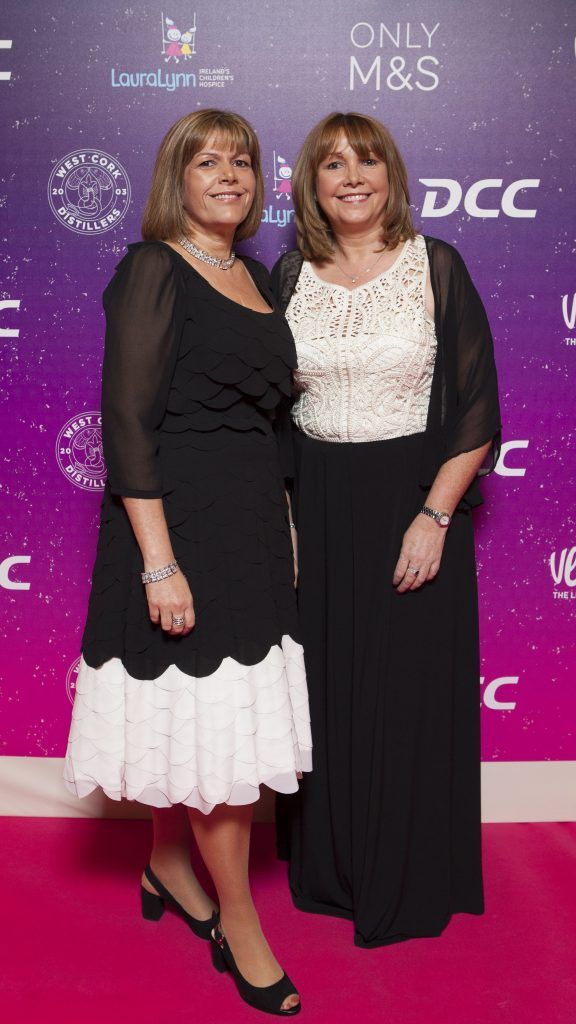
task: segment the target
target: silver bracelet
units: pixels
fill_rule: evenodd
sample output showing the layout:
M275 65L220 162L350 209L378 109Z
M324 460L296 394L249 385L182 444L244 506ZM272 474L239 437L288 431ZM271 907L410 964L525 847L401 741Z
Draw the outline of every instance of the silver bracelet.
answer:
M160 581L170 576L178 571L178 566L176 562L174 562L160 569L143 572L141 574L142 583L145 585L149 583Z
M296 524L293 521L289 521L289 528L296 528Z

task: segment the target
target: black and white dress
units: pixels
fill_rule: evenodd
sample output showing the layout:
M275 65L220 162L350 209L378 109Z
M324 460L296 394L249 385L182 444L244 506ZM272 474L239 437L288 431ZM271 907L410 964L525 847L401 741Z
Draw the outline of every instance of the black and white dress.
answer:
M152 242L132 244L104 294L107 327L103 379L103 441L109 476L102 504L100 532L64 770L65 785L80 798L99 787L112 799L128 798L158 807L182 803L208 813L219 803L242 804L257 800L261 783L285 794L298 789L298 773L311 769L311 741L305 673L298 627L286 499L272 417L289 394L296 357L291 333L271 294L265 267L250 259L244 262L272 311L264 314L244 307L221 294L167 244ZM144 563L120 496L162 499L175 557L193 595L197 623L189 636L171 637L150 622L145 590L139 577Z
M286 474L294 479L293 507L299 538L299 603L314 741L314 768L296 796L278 798L279 853L290 860L289 880L295 906L305 911L353 919L356 945L367 948L441 932L454 912L483 912L480 834L479 660L475 558L471 506L479 502L476 486L470 488L447 532L441 567L435 580L413 593L400 594L391 584L404 533L415 518L442 461L493 440L496 453L500 421L491 336L481 301L457 252L443 242L417 236L403 244L393 265L371 282L351 290L322 281L298 252L284 255L273 273L276 291L295 338L298 360L292 430L283 432ZM435 318L427 314L425 299L428 272L434 293Z

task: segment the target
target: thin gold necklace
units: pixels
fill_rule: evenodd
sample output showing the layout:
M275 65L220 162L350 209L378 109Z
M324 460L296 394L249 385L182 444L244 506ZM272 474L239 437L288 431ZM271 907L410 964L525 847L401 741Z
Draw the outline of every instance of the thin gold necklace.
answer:
M334 261L336 265L346 277L348 277L354 284L358 280L359 276L367 274L371 272L377 265L379 261L387 250L385 248L380 254L374 263L369 267L364 270L359 271L355 277L346 272L334 256Z

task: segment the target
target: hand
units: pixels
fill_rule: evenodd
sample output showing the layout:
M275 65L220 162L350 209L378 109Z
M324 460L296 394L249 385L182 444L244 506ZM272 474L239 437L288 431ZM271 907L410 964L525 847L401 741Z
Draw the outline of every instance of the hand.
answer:
M393 582L400 594L410 590L417 590L427 581L434 579L439 570L446 534L446 529L439 527L435 521L419 513L404 535L400 554L394 573ZM410 570L419 569L418 575Z
M195 616L192 595L186 579L180 570L163 580L147 584L146 588L150 618L154 625L160 623L163 630L172 636L184 636L189 634L195 625ZM183 616L184 624L176 627L173 623L173 616Z
M291 527L290 530L292 542L294 571L294 587L296 588L298 584L298 574L299 570L298 561L298 535L295 527Z

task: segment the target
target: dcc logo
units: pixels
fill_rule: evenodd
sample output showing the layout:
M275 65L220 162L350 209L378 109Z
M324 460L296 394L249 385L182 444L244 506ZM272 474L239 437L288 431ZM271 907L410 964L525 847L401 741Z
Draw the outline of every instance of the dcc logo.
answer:
M0 313L2 313L6 310L13 310L20 311L21 299L4 299L0 301ZM19 337L19 328L8 326L0 326L0 338L15 338Z
M518 194L527 189L536 189L540 184L540 179L522 179L512 182L503 189L503 179L497 178L483 179L473 183L465 192L458 181L450 178L422 178L418 180L430 190L426 192L421 212L422 218L437 218L449 216L457 211L464 197L464 210L473 218L498 218L501 212L509 218L535 218L537 209L517 205Z
M519 684L519 677L498 677L485 684L485 677L480 677L480 684L483 688L482 695L482 702L485 707L492 710L507 711L515 710L517 705L516 700L510 698L514 695L510 692L510 688Z
M30 583L13 578L12 571L16 565L28 565L31 560L31 556L23 555L18 556L12 556L5 559L0 563L0 586L9 590L29 590L31 585Z
M502 443L499 458L494 471L501 476L508 477L523 477L526 473L526 467L521 464L521 458L515 453L519 450L523 450L528 448L529 444L529 440L516 440Z
M11 70L0 70L0 81L11 81ZM0 49L10 50L12 47L12 40L4 39L0 39Z

